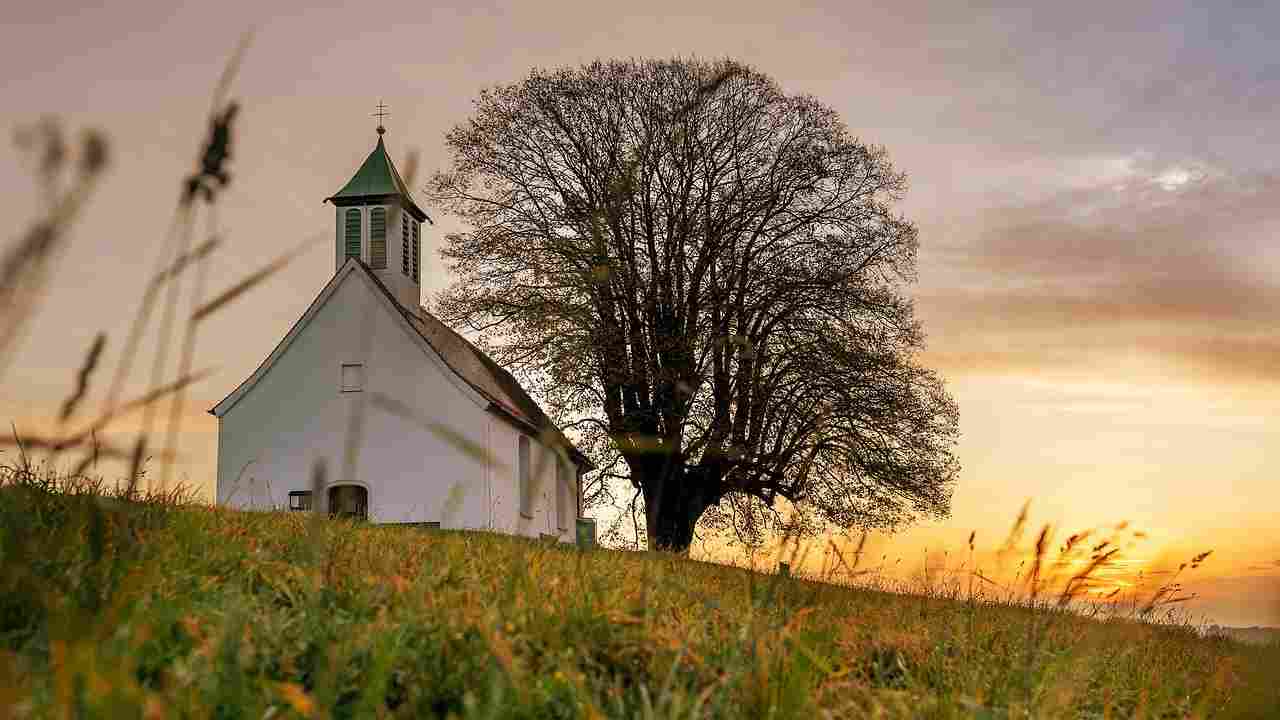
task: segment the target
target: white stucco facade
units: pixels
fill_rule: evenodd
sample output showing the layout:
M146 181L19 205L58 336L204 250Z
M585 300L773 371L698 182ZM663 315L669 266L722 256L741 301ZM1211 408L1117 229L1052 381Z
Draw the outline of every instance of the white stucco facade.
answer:
M356 484L368 490L368 520L381 523L439 523L441 528L482 529L527 536L555 535L565 542L573 542L573 522L578 510L577 467L570 469L562 507L557 513L556 462L564 462L533 433L489 409L490 401L467 384L402 316L365 268L349 261L258 371L214 410L219 417L217 499L220 504L243 509L283 509L289 506L289 491L311 491L316 463L324 463L326 486ZM526 436L530 445L530 507L520 513L519 436ZM342 365L359 365L363 370L363 386L357 391L342 390ZM477 448L484 448L492 462L477 456Z
M336 196L335 275L259 368L210 412L219 417L216 502L252 511L290 508L290 493L308 493L307 502L326 510L332 487L335 505L349 495L365 497L358 513L377 523L438 523L441 528L485 530L573 542L580 505L580 475L588 466L510 375L468 342L421 309L417 273L405 272L404 251L420 243L419 222L427 217L412 201L380 140L355 177ZM370 218L376 207L386 213L386 267L371 267ZM347 218L360 214L360 237L349 233ZM323 467L323 488L314 493L316 467ZM349 241L360 243L359 254L348 258Z

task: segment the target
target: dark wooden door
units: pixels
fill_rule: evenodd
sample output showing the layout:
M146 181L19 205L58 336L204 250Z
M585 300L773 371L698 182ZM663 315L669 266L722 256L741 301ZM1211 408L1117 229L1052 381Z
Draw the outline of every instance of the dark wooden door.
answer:
M328 495L329 515L337 517L349 517L363 520L367 519L367 512L368 498L367 491L364 487L353 485L342 485L329 488Z

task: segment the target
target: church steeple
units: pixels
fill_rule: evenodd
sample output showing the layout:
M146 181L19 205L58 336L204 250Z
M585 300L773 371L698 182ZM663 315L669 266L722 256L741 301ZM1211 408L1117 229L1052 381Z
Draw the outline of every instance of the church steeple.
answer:
M420 306L420 255L421 223L431 219L416 203L387 152L384 142L385 128L382 122L386 115L385 106L379 103L376 145L351 179L337 192L324 200L336 205L335 273L351 257L367 264L389 288L401 304L410 309Z

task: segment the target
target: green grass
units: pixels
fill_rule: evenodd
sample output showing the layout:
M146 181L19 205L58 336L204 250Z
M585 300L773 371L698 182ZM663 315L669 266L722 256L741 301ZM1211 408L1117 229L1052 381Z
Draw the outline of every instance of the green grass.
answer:
M1280 649L1198 637L1191 628L1121 621L1099 622L1066 612L860 590L699 563L667 555L575 550L495 535L362 525L299 514L240 512L174 503L172 497L117 500L89 487L62 493L9 471L0 495L0 717L531 717L867 717L1264 717L1280 708L1280 690L1264 675L1280 665Z

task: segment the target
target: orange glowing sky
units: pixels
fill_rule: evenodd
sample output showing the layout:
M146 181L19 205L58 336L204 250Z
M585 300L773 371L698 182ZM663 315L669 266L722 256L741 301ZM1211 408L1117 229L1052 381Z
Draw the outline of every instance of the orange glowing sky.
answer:
M1216 551L1190 585L1204 595L1195 609L1228 624L1280 624L1280 324L1280 155L1280 63L1265 30L1280 26L1280 6L1251 10L1197 9L1174 3L1044 4L1027 10L975 12L961 4L869 3L607 3L438 6L428 2L354 5L125 2L89 9L57 0L10 7L0 31L5 133L44 114L108 131L116 157L110 176L92 201L0 391L4 419L34 430L47 424L96 330L107 331L110 368L164 234L180 177L191 168L213 84L244 29L257 31L234 94L243 102L231 187L218 214L229 243L216 257L212 285L221 289L314 233L332 235L333 210L320 202L350 176L373 144L372 106L381 98L391 107L389 146L398 159L417 148L425 172L443 167L443 133L466 116L480 88L517 80L530 69L621 56L734 56L774 76L788 92L811 93L838 110L861 138L884 146L912 183L901 209L921 227L919 279L912 289L931 342L926 362L942 371L961 408L960 476L950 520L873 541L875 550L915 559L926 549L962 548L971 529L988 550L1003 538L1024 500L1033 497L1032 522L1053 522L1068 531L1127 520L1150 535L1132 559L1175 563L1209 547ZM209 408L260 362L332 274L332 252L319 246L212 321L200 339L198 364L219 370L193 392L196 409ZM0 149L0 192L12 226L32 218L38 197L27 164L8 144ZM216 422L193 412L184 435L182 476L206 491L212 485ZM437 260L424 265L428 298L450 281ZM425 237L428 252L458 223L445 216Z

